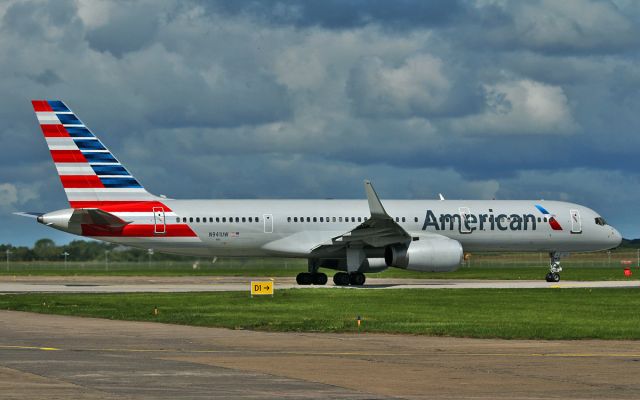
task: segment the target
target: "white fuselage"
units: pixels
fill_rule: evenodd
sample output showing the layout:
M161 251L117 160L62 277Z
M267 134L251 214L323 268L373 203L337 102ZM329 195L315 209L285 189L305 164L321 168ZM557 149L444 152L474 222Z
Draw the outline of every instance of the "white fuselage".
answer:
M179 254L210 256L250 256L309 257L314 248L355 228L371 214L366 200L173 200L167 199L162 202L172 210L163 216L129 213L113 213L134 224L159 224L186 223L198 237L169 237L160 233L151 237L95 237L98 239ZM447 200L385 200L384 205L389 215L412 236L426 232L436 233L461 242L464 252L493 251L574 252L605 250L619 245L622 237L615 229L604 223L598 223L599 214L590 209L576 204L555 201ZM553 229L549 219L553 216L561 229ZM545 215L536 205L540 206L549 213Z

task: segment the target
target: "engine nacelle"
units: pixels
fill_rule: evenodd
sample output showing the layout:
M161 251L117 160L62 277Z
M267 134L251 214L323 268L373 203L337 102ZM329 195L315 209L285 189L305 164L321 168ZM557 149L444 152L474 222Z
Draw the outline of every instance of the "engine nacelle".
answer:
M446 272L455 271L460 265L464 256L462 246L458 241L446 238L418 237L420 238L409 243L408 247L404 245L393 245L385 247L385 259L386 265L400 268L425 272Z
M376 273L381 272L387 269L388 267L384 258L366 258L359 270L361 272L365 272Z

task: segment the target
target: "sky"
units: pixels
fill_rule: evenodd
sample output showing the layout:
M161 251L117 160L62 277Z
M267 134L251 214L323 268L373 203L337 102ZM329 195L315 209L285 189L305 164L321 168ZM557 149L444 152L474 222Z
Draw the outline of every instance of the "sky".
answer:
M551 199L575 202L597 210L627 238L639 238L640 170L637 154L640 147L640 2L629 0L591 1L559 1L447 0L439 1L323 0L198 1L2 0L0 4L0 181L0 243L30 245L43 236L64 243L76 238L11 214L16 211L49 211L69 207L31 106L30 99L62 99L150 192L176 198L364 198L363 179L371 179L382 199L435 199L440 192L450 199Z

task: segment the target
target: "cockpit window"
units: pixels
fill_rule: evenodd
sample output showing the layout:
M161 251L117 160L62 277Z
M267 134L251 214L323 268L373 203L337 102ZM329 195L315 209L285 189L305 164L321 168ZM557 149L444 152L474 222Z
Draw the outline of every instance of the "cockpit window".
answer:
M604 226L607 225L606 221L601 217L596 217L595 219L595 223L598 225Z

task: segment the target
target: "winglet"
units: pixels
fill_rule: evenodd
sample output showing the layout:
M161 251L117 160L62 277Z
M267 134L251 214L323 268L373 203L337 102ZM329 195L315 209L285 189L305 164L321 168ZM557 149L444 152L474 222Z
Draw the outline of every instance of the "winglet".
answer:
M371 215L373 217L385 217L390 218L383 206L377 194L370 181L365 180L364 185L365 183L365 190L366 192Z

